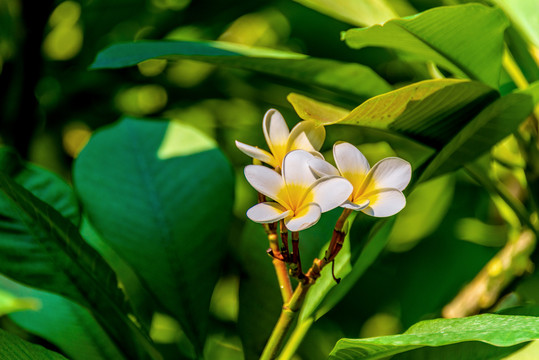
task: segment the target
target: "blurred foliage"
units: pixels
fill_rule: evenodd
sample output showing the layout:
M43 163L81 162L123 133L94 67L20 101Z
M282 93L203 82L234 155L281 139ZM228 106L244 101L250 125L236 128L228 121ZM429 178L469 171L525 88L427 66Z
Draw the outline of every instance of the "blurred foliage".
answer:
M267 109L277 107L291 127L314 108L316 120L332 124L321 152L330 159L332 142L342 139L356 144L372 164L387 156L402 156L414 166L414 186L406 191L408 206L385 228L371 218L358 216L348 238L347 258L336 264L337 274L351 277L336 286L326 268L326 290L308 299L310 312L297 321L309 333L297 350L297 359L326 359L339 339L390 335L402 332L419 321L441 317L442 310L523 227L538 227L539 159L533 123L522 123L538 100L539 63L537 1L480 0L481 4L500 7L489 11L488 24L454 17L455 24L467 23L479 36L447 43L448 33L431 28L445 24L436 13L391 20L442 6L472 2L463 0L336 1L240 0L46 0L40 1L0 0L0 143L15 150L1 150L1 180L12 192L0 202L0 244L3 276L0 280L0 348L30 350L35 359L95 359L123 359L132 339L125 339L132 331L149 343L126 356L161 353L164 358L257 359L278 317L281 304L263 227L246 221L245 211L258 200L241 171L251 160L234 146L234 139L263 147L262 116ZM203 53L147 54L143 60L111 69L89 70L99 53L119 43L140 45L150 41L199 41ZM500 300L484 310L539 303L539 274L527 263L527 272L500 291ZM332 211L303 236L301 250L307 266L328 241L338 214ZM508 342L501 355L485 344L485 358L502 358L535 336ZM218 59L213 41L227 42L227 52L247 49L240 59ZM532 84L528 93L516 91L520 81L502 65L514 60L519 66L521 82ZM473 39L477 53L466 53L457 59L445 56ZM486 169L483 178L473 177L463 163L472 160ZM400 357L434 359L441 354L419 350ZM528 356L538 356L537 343L516 353L514 360ZM368 123L373 108L387 116L386 122ZM439 79L455 75L484 83ZM334 351L334 359L347 351L343 341ZM401 94L409 97L396 107L392 101ZM501 58L491 68L483 66L492 57ZM160 214L156 203L173 204ZM309 66L294 60L309 55ZM534 250L529 260L539 262L539 252ZM456 352L470 352L467 341ZM23 264L32 262L32 271L22 271ZM503 49L510 49L512 58L502 57ZM401 91L365 100L393 89ZM450 344L444 356L455 356ZM522 211L535 214L522 221ZM93 276L104 281L100 291ZM421 35L433 41L418 44ZM78 198L69 186L74 180ZM98 308L92 317L86 308ZM427 121L431 132L422 134ZM204 180L190 176L204 173Z

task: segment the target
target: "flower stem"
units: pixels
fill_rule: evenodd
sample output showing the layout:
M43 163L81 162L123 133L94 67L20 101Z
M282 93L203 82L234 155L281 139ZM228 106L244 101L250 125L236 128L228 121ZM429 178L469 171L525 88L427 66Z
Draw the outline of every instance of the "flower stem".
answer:
M283 303L287 303L290 299L292 297L293 291L285 260L280 252L278 238L276 232L268 233L268 238L271 250L273 254L272 262L274 267L282 297Z
M315 259L311 267L297 286L289 302L283 305L282 311L276 326L275 326L263 352L260 359L265 360L275 359L291 325L298 315L305 298L310 287L315 283L316 279L320 277L320 272L327 263L324 259Z
M352 210L345 208L341 214L339 218L336 223L330 244L326 252L325 259L328 262L332 261L336 256L342 247L345 236L345 233L343 232L343 228L347 218L351 214Z
M314 317L310 317L306 319L298 323L298 324L293 331L289 339L285 345L279 357L279 360L288 360L292 359L296 352L303 339L314 322Z
M342 242L345 236L343 229L347 219L353 210L348 209L344 209L336 223L333 235L325 257L321 259L316 258L308 271L304 275L301 271L301 265L299 254L299 232L292 232L293 258L292 262L301 272L301 276L298 276L299 283L288 302L283 305L281 314L276 324L260 358L262 360L270 360L276 358L290 328L299 313L309 289L316 281L320 277L322 269L335 258L342 246ZM290 358L296 350L314 320L308 319L305 324L301 323L298 330L294 332L291 339L285 348L286 352L283 352L284 359Z
M292 232L292 243L293 251L292 255L293 259L292 261L293 263L293 267L291 268L292 276L296 277L297 279L301 281L304 277L303 271L302 270L300 254L299 249L299 232Z

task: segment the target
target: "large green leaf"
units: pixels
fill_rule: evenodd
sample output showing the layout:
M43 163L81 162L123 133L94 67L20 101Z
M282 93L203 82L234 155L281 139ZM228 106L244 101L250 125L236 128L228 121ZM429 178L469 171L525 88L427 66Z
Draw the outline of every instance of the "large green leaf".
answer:
M125 300L124 294L118 289L116 276L100 255L83 240L74 224L60 213L58 209L71 218L78 218L76 208L70 188L57 177L44 170L33 167L26 167L13 152L4 148L0 153L0 230L2 234L0 245L0 272L24 284L66 296L81 305L89 309L118 345L129 357L138 358L139 350L134 339L135 333L156 359L159 357L139 329L128 317L132 309ZM56 209L44 201L54 204ZM41 197L36 197L32 192Z
M20 338L1 329L0 330L0 346L2 358L12 360L65 360L67 359L58 353L46 349L41 346L30 343L25 341Z
M498 142L515 131L518 127L530 114L533 110L533 103L532 96L525 93L516 92L505 96L499 99L488 106L478 115L471 121L439 151L422 174L420 180L423 181L428 179L457 169L463 165L476 159Z
M214 64L256 71L290 79L338 92L365 98L389 91L391 87L369 67L354 63L346 63L335 60L316 58L301 54L270 49L247 47L242 45L223 42L162 41L141 41L133 43L122 43L113 45L100 52L91 66L91 69L107 69L131 66L148 59L156 58L197 60Z
M424 61L431 61L459 76L481 81L494 88L498 87L502 64L504 31L508 25L508 20L500 9L488 7L478 4L461 5L435 8L408 18L392 20L382 25L377 25L363 29L350 29L342 35L349 47L358 48L369 46L386 47L396 49L410 59Z
M400 335L385 336L362 339L340 339L328 358L333 360L342 359L367 359L371 360L384 358L393 355L424 347L441 347L448 345L465 342L475 342L469 345L468 359L477 359L474 352L476 346L481 347L481 343L502 347L512 346L533 340L539 339L539 318L531 316L518 316L486 314L466 318L454 319L438 319L419 322ZM427 359L439 359L434 350ZM454 349L453 358L463 359L457 356L457 350ZM442 347L441 351L446 351Z
M298 94L289 94L288 99L300 117L304 119L311 119L327 125L334 124L346 124L377 128L396 132L432 147L440 148L470 120L498 95L490 88L480 83L472 81L448 79L422 81L369 99L350 112L328 104L321 103Z
M111 360L124 358L118 351L107 335L87 309L61 296L23 286L0 276L0 287L7 289L12 293L20 297L34 299L40 303L40 308L12 313L9 317L18 325L30 332L43 338L55 345L72 360L96 359Z
M218 278L222 258L226 249L227 228L232 211L233 195L233 176L229 163L213 141L193 128L176 122L143 120L132 118L125 118L113 125L96 132L80 154L74 166L74 183L90 220L101 235L133 268L142 279L145 285L168 311L176 317L197 351L201 353L206 332L209 303L214 286Z

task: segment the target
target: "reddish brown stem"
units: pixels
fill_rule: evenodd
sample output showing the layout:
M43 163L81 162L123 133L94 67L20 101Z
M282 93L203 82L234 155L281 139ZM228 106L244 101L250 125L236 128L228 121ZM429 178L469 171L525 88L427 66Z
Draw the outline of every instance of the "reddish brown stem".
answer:
M293 257L292 262L294 266L291 270L293 276L301 280L305 277L302 271L300 254L299 247L299 232L292 232L292 246L293 250L292 257Z

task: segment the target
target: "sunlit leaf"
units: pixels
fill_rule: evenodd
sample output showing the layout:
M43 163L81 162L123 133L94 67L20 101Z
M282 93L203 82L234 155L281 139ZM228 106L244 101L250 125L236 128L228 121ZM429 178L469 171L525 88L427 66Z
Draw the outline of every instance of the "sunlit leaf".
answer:
M208 319L208 310L213 288L218 278L222 259L226 248L227 229L232 209L234 184L230 165L219 149L202 134L185 125L163 121L151 121L132 118L125 118L113 125L96 132L80 154L74 166L74 184L92 223L105 240L130 264L156 298L179 322L199 354L202 350ZM182 128L188 135L189 144L199 144L198 152L188 153L168 137L182 133Z
M351 29L344 33L343 37L349 46L357 49L369 46L375 46L396 49L408 59L424 61L431 61L460 77L467 77L473 80L479 80L494 88L498 87L502 64L504 32L509 23L501 10L496 8L491 8L478 4L462 5L434 8L408 18L392 20L382 25L377 25L364 29Z
M370 68L356 63L347 63L334 60L310 57L306 55L295 53L263 48L246 47L242 45L223 42L160 41L138 41L140 42L116 44L100 51L90 69L112 69L133 66L143 61L154 58L164 58L172 60L185 59L201 61L219 65L256 71L298 81L341 93L351 94L363 98L383 93L392 89L389 85Z
M146 338L128 317L131 309L123 294L118 288L115 274L96 251L83 240L74 224L61 214L58 210L73 218L77 218L76 204L69 187L58 178L44 170L33 167L26 167L13 152L4 148L0 153L1 170L0 175L0 201L2 241L0 243L0 272L13 279L25 284L65 296L90 310L123 351L134 358L138 358L138 348L133 341L135 334L151 353L153 349ZM58 206L57 210L43 200Z
M365 1L343 0L332 1L330 0L294 0L305 6L337 19L356 26L368 26L385 22L386 21L399 16L386 0L369 0Z
M491 88L480 83L471 81L450 79L441 79L422 81L369 99L343 117L346 112L342 109L318 102L301 95L291 94L287 97L301 118L315 120L327 125L336 124L346 124L377 128L396 132L427 145L438 148L448 141L455 134L486 105L497 96Z
M6 291L4 287L0 287L0 317L14 312L26 310L38 310L41 305L38 299L23 297L19 297L14 294L10 292Z
M419 322L400 335L396 335L362 339L340 339L330 355L329 359L335 360L340 359L367 359L371 360L384 358L393 355L424 347L441 347L439 352L444 352L444 346L464 342L468 346L467 357L452 357L462 359L477 359L475 352L475 347L483 347L484 343L499 347L509 347L539 338L539 318L531 316L519 316L484 314L465 318L455 319L438 319ZM436 351L432 351L429 356L420 358L429 359L438 359ZM453 356L463 353L456 348L452 348ZM497 359L500 357L488 357L488 359Z
M16 360L67 360L61 354L48 350L41 346L33 344L23 340L17 336L0 329L0 349L2 349L2 355L5 359Z
M23 286L11 281L4 277L0 277L0 286L19 296L32 299L40 304L39 309L27 310L11 314L10 318L18 325L26 330L43 338L60 348L72 360L99 359L124 359L101 327L86 309L67 299L57 295Z
M492 0L496 5L503 9L508 16L518 29L524 34L528 41L538 47L539 47L539 22L537 17L538 3L534 0L521 0L517 1L503 0Z

